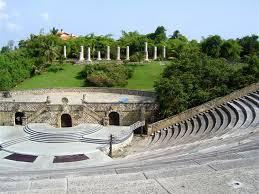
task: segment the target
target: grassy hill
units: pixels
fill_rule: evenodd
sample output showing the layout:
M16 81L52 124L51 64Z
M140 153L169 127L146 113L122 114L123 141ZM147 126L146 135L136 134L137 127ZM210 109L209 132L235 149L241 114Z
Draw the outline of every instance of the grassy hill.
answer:
M84 80L80 78L79 73L85 67L82 65L78 65L64 64L61 71L55 72L45 72L40 75L37 75L31 78L26 80L15 87L15 89L30 89L40 88L75 87L84 87ZM129 65L134 68L134 73L132 77L128 82L126 88L133 89L149 90L153 90L153 86L154 82L160 75L162 71L165 66L165 64L161 62L153 62L149 63L139 64L133 65Z

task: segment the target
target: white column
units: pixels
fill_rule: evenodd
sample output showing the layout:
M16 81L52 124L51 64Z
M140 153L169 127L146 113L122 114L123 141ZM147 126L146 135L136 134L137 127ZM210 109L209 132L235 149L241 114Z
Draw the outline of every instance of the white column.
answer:
M81 46L80 56L79 61L84 61L84 48L85 47Z
M154 55L153 60L156 60L157 58L157 48L158 47L154 46Z
M65 59L67 58L66 47L65 45L63 48L63 55Z
M102 52L98 51L98 56L97 60L99 61L103 60L101 58L101 53Z
M130 60L129 55L129 46L127 46L126 49L126 60Z
M110 46L107 46L107 53L106 60L111 60L110 57Z
M118 45L117 50L117 60L120 61L121 60L120 57L120 47Z
M163 57L165 60L166 56L166 48L167 47L163 46Z
M148 44L149 43L145 42L145 61L149 61L148 54Z
M91 51L89 46L88 49L88 53L87 58L87 62L91 62Z

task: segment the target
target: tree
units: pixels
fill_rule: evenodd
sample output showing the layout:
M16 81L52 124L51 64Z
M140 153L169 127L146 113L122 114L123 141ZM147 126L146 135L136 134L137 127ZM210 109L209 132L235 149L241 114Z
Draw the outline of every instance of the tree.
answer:
M14 47L15 41L13 40L9 40L7 44L7 45L11 51L12 49L13 51Z
M202 51L208 55L209 56L216 58L220 57L220 53L221 47L223 42L220 36L216 35L212 36L210 36L207 38L202 40L201 45Z
M50 32L52 35L56 35L58 33L58 29L54 27L50 30Z
M151 39L152 41L153 39L156 44L163 42L161 41L166 41L167 39L166 33L166 29L162 26L158 26L155 31L154 33L147 34L147 38Z
M220 56L229 60L238 60L240 59L240 55L242 47L241 47L237 41L230 39L231 40L224 41L222 45L221 46L220 52Z
M179 30L175 30L172 36L171 35L171 39L176 39L180 37L181 36L183 35L181 35Z
M5 53L10 52L12 50L7 46L3 46L0 53L4 54Z
M240 45L242 46L241 57L243 57L247 55L257 55L255 54L259 55L259 44L258 37L257 35L253 35L251 36L246 36L240 39L237 39Z
M188 40L186 37L181 34L179 30L175 30L173 33L173 35L169 38L172 39L177 39Z
M55 60L56 60L59 55L59 48L57 46L53 45L44 45L46 46L45 49L44 55L46 58L47 63L51 63Z
M29 39L24 41L20 41L19 43L19 47L26 50L27 54L31 57L36 58L39 62L38 66L37 64L38 69L43 69L46 64L47 63L51 63L59 57L61 57L61 47L62 43L63 43L61 39L55 35L48 34L50 35L31 35Z
M6 46L3 46L0 53L6 53L11 51L14 50L14 44L15 44L14 40L9 40Z
M199 56L200 54L200 47L197 41L189 41L186 39L182 38L176 39L169 39L167 42L167 55L171 58L179 58L177 59L183 58L188 55L194 55Z
M158 101L160 105L161 111L162 116L164 117L173 115L192 107L199 105L215 98L221 96L225 95L237 88L237 86L233 84L232 78L236 76L236 71L233 65L227 63L226 60L220 59L213 59L205 55L199 55L187 55L179 59L175 59L171 65L166 67L163 73L161 78L155 84L155 89Z
M40 35L44 35L45 31L44 33L44 28L41 28L39 32Z
M130 48L131 56L135 54L144 50L144 42L146 42L149 40L143 35L142 35L138 32L137 31L129 32L122 31L122 35L120 39L118 41L119 45L120 45L124 47L129 46Z

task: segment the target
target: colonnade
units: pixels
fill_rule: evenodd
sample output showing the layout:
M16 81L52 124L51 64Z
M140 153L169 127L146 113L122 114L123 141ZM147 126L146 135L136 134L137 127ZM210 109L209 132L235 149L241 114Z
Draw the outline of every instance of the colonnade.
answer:
M79 60L80 62L87 61L85 62L90 62L92 61L91 56L91 49L89 46L87 49L87 57L85 61L84 52L84 46L81 46L80 49L79 56ZM146 42L145 41L144 59L144 61L148 61L150 60L149 56L148 47L148 43ZM121 49L119 45L117 48L117 52L116 59L117 61L121 61ZM128 61L130 60L130 47L128 46L126 46L126 56L125 60ZM110 55L110 46L107 46L106 51L106 57L104 60L111 60ZM151 59L156 60L157 60L157 46L154 46L153 58ZM101 55L101 51L97 51L97 59L95 60L100 61L104 59L102 59ZM65 45L63 48L63 55L66 60L67 57L67 49ZM162 57L164 59L166 59L166 48L167 47L163 46L163 50Z

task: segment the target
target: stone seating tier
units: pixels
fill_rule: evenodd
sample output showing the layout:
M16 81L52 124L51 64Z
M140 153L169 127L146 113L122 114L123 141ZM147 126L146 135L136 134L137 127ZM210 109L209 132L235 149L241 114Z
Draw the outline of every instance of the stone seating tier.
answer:
M116 160L108 161L101 163L91 163L82 165L80 162L72 164L59 164L50 170L44 170L37 168L39 163L29 164L23 164L19 163L16 167L12 162L0 163L0 192L25 193L144 193L258 193L259 160L259 90L246 94L234 100L227 102L169 126L162 128L136 145L136 153L127 156L127 157ZM2 158L6 153L1 150L0 154Z

